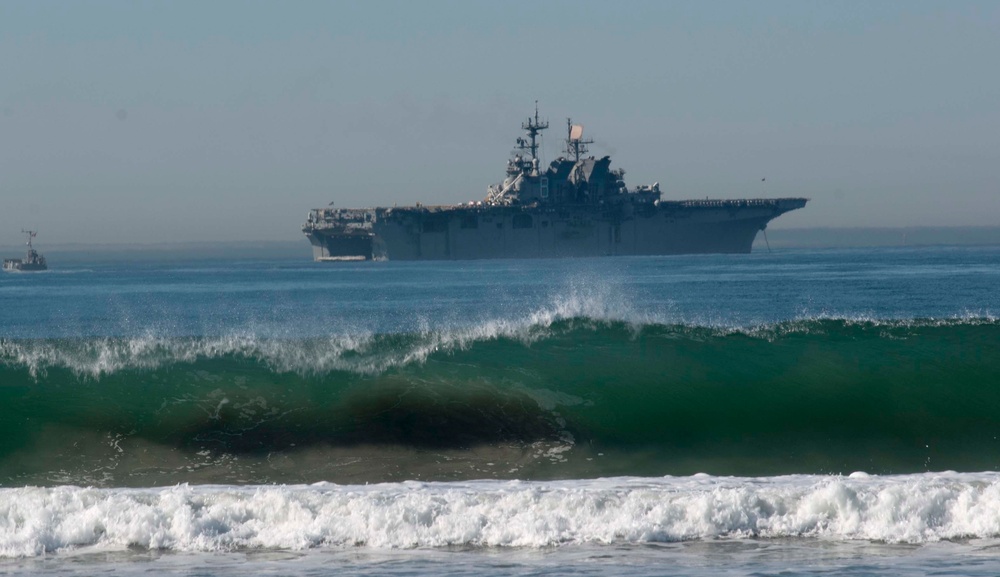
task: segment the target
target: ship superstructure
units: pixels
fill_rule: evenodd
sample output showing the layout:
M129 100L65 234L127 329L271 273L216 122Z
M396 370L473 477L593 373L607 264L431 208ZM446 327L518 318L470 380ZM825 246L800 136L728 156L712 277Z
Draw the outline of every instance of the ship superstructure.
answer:
M534 115L521 124L526 136L518 138L503 181L488 187L485 199L459 205L362 208L323 208L311 210L302 229L312 243L315 260L420 260L571 257L615 255L655 255L705 253L750 253L754 238L774 217L806 205L806 198L714 200L662 200L659 183L629 189L624 182L624 170L611 168L610 157L587 156L590 140L583 139L583 127L567 118L566 155L540 168L538 135L550 125L539 117L537 107Z
M8 272L23 271L38 271L47 270L47 263L45 257L41 255L33 248L32 241L37 235L37 231L23 230L21 231L27 235L27 252L24 259L5 259L3 262L3 270Z

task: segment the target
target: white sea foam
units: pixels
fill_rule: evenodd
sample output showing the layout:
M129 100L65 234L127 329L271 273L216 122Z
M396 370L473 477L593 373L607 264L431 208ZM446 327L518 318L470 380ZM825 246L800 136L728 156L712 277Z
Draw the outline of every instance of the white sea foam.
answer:
M1000 537L1000 473L963 474L947 473L884 477L857 475L849 477L798 476L770 478L721 478L702 475L683 478L627 478L556 482L401 483L364 486L181 486L153 489L98 489L73 487L0 489L0 557L28 557L65 550L130 546L182 551L217 551L249 548L300 549L332 547L399 548L455 546L528 547L730 538L770 538L793 537L915 543L968 538Z

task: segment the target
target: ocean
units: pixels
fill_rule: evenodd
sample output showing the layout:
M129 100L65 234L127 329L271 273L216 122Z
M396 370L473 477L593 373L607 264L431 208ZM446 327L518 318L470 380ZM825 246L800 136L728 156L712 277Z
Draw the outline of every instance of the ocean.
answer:
M47 272L0 275L0 573L79 575L692 575L997 575L1000 564L1000 247L945 247L763 250L753 254L523 261L324 263L276 258L51 262Z

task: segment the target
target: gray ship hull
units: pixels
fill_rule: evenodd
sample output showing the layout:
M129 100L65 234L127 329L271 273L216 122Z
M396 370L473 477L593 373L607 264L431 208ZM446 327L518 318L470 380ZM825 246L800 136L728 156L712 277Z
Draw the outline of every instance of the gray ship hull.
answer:
M24 262L20 259L5 259L3 263L3 270L7 272L31 272L47 270L47 265L43 263Z
M508 206L474 206L355 209L353 216L359 226L343 228L343 211L338 211L335 218L327 219L320 210L305 231L313 247L315 260L463 260L517 258L537 258L724 253L749 253L757 233L765 228L769 221L788 211L803 207L807 200L802 198L778 199L706 200L626 204L613 207L589 206L530 207ZM337 224L324 227L325 221Z

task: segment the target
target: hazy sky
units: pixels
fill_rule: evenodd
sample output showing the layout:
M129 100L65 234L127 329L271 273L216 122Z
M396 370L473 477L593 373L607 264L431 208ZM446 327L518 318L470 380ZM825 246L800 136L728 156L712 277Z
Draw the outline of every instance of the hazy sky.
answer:
M1000 216L1000 2L924 1L623 2L593 1L123 2L0 1L0 245L20 243L22 227L38 228L48 244L297 239L309 207L446 203L482 199L487 185L502 179L507 157L536 99L552 126L544 140L544 162L558 157L567 115L585 125L596 155L611 154L631 186L659 181L666 198L805 196L813 200L805 209L780 217L771 227L999 225Z

